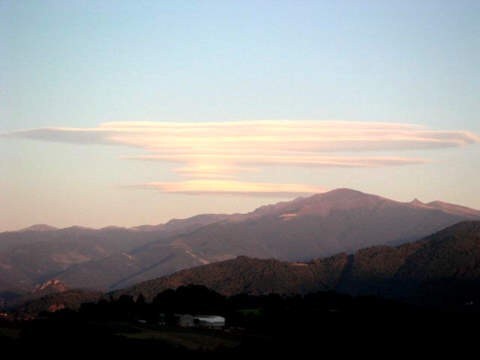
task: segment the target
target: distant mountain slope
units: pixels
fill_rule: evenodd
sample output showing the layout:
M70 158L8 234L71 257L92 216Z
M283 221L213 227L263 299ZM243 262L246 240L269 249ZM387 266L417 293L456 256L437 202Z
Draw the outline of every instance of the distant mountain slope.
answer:
M117 252L131 250L149 241L157 240L159 236L147 236L138 234L129 230L121 229L108 229L96 230L75 227L52 231L31 231L0 235L0 243L5 239L11 244L0 253L0 265L3 269L2 277L10 282L21 284L23 287L32 288L36 285L55 277L59 273L76 264L95 259L99 259Z
M433 208L420 207L415 203L400 203L376 196L346 189L339 189L332 192L261 207L251 213L226 216L217 215L216 221L178 235L173 235L164 240L150 242L127 253L116 253L100 259L93 259L71 267L58 275L59 279L72 286L111 289L120 288L190 267L233 258L239 255L261 258L276 258L284 260L302 260L329 255L340 252L352 252L362 247L380 244L399 243L415 240L451 224L472 216L450 214ZM187 220L191 222L205 219L200 216ZM206 219L211 222L211 215Z
M456 215L470 216L475 217L479 217L480 215L480 211L466 207L452 204L440 201L434 201L426 204L424 205L428 206L428 207L440 210L444 212L450 213Z
M173 220L163 225L145 226L130 229L110 227L97 230L75 227L51 231L42 226L40 231L25 231L4 233L0 234L0 266L3 278L0 284L0 292L9 290L10 284L30 292L37 284L57 278L71 288L84 288L110 290L122 288L184 269L242 256L261 258L274 258L287 261L303 261L344 252L352 253L360 249L377 245L394 245L416 240L460 221L480 218L480 211L438 202L426 204L417 201L403 203L349 189L339 189L324 193L261 207L247 214L222 215L208 214L180 220Z
M162 232L162 235L166 236L193 231L198 228L204 226L229 218L232 215L220 214L202 214L183 219L173 219L164 224L156 225L146 225L138 226L131 229L143 231L154 231L158 230Z
M198 261L182 249L164 245L156 248L155 252L146 252L140 257L135 255L134 251L130 253L116 253L104 258L98 260L94 260L72 266L58 275L62 282L69 284L75 284L75 287L100 289L119 288L156 277L160 274L172 273L180 269L201 265L203 263Z
M396 244L419 239L445 227L466 219L480 219L480 212L476 215L470 214L466 215L463 211L456 213L451 212L447 213L439 209L419 207L410 203L402 203L348 189L339 189L327 193L276 205L263 207L250 214L243 221L232 223L223 222L211 224L176 240L186 244L201 256L221 259L238 254L259 257L273 257L284 260L298 260L331 255L340 252L351 252L369 246L383 244Z
M134 284L133 280L138 281L167 274L174 269L178 270L198 264L215 262L233 258L240 255L258 258L275 258L281 260L300 261L327 256L342 252L350 253L362 248L383 244L399 244L419 239L441 229L466 219L480 219L480 212L470 211L460 208L457 213L453 204L448 213L420 202L402 203L348 189L340 189L326 193L261 207L248 214L233 215L225 219L169 239L169 246L175 249L176 253L183 251L183 258L188 262L187 256L191 257L191 266L184 262L179 268L177 256L166 258L165 252L170 253L163 242L152 242L130 253L136 264L143 264L150 270L145 274L138 273L134 280L123 277L112 289ZM86 263L79 267L91 266Z
M108 227L96 230L77 226L62 229L58 229L44 225L37 225L18 231L0 233L0 302L2 292L29 293L36 285L55 278L68 269L87 262L95 262L101 259L120 258L125 254L150 242L154 241L158 244L170 236L187 231L191 231L210 222L222 219L223 215L201 215L190 219L172 220L166 224L145 228L141 230L116 227ZM87 271L84 278L80 269L74 280L68 283L74 288L82 287L95 288L101 288L111 284L106 282L97 283L94 277L96 273ZM116 269L104 266L98 269L103 279L113 273ZM116 263L117 268L128 268L127 257ZM113 276L113 282L118 281L117 277ZM131 276L132 272L127 272L126 276ZM141 266L142 271L146 270Z
M124 294L137 295L141 293L150 298L163 290L190 284L204 285L225 295L244 293L258 294L279 293L305 293L320 290L333 290L354 294L371 294L406 298L425 297L430 294L453 297L461 302L474 295L480 297L480 220L460 223L436 233L420 241L395 247L379 246L363 249L352 255L343 254L306 263L292 263L269 259L264 260L242 257L178 272L172 275L141 283L125 290L118 291L115 295ZM445 288L445 284L455 285Z

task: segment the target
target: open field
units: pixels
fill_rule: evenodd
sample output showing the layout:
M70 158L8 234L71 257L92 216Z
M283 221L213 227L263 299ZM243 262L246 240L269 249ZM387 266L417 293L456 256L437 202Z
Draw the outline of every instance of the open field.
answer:
M212 331L196 329L155 329L151 327L135 327L134 331L115 334L133 340L143 340L154 341L156 340L168 343L170 345L191 350L200 350L211 351L221 349L229 349L234 348L240 345L241 338L218 331Z

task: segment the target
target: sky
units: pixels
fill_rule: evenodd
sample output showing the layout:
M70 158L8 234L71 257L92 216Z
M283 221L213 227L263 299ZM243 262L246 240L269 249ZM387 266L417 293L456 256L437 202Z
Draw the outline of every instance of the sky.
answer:
M22 1L0 0L0 227L0 231L17 229L41 222L61 227L156 224L201 213L248 212L261 205L344 187L405 201L415 198L428 202L438 199L480 209L478 182L480 175L480 69L480 3L475 1L124 1Z

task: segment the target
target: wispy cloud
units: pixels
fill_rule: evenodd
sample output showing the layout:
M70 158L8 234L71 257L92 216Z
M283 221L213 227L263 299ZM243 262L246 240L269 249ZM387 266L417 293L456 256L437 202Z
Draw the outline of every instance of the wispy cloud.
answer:
M214 194L231 195L260 196L269 196L273 197L286 196L290 197L320 193L326 191L323 187L300 184L290 184L264 183L240 181L216 180L187 180L189 181L171 182L153 182L137 186L142 188L158 190L169 193L178 193L194 195Z
M238 122L119 122L104 123L94 128L45 128L15 131L2 136L29 138L38 140L85 144L104 144L130 146L145 149L146 155L125 157L129 159L169 162L183 164L174 172L191 180L175 183L156 183L154 187L162 191L190 193L219 193L291 194L306 193L313 189L297 184L262 184L219 179L233 178L250 172L259 171L267 166L306 167L380 167L408 165L426 163L428 159L405 156L376 156L371 153L388 151L405 152L411 150L459 147L480 142L479 136L468 131L440 131L413 124L366 122L330 121L287 121L258 120ZM229 191L220 190L219 184ZM355 156L344 154L353 152ZM273 190L267 192L266 186Z
M445 131L431 130L421 126L410 124L334 121L265 121L223 122L117 122L105 123L95 128L44 128L15 131L4 135L41 140L90 144L94 143L130 145L147 149L151 151L172 154L193 153L192 149L201 151L194 154L232 154L255 153L256 149L269 152L293 151L308 152L360 151L381 150L395 150L454 147L480 142L478 135L465 131Z
M261 154L255 155L251 154L237 155L228 154L222 155L217 154L203 155L160 155L152 154L124 157L124 159L143 160L189 163L219 163L223 162L228 163L244 164L253 166L264 165L278 165L308 167L377 167L418 164L429 162L422 158L415 158L387 156L327 156L303 152L303 153L267 154ZM208 168L216 168L213 164L205 167ZM246 168L234 167L230 167L233 170ZM226 165L224 169L230 169Z

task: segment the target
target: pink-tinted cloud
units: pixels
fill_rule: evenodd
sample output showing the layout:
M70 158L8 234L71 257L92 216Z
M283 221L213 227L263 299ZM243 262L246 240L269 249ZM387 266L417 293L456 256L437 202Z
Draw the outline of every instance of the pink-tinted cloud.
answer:
M300 184L289 184L267 183L236 181L220 180L187 180L189 181L171 182L153 182L141 185L138 187L156 190L169 193L178 193L194 195L214 194L223 195L269 196L273 197L286 196L290 197L297 196L314 194L326 191L323 187Z
M311 152L393 150L456 147L480 142L478 135L465 131L444 131L432 130L416 125L366 122L324 121L247 121L245 122L202 122L190 123L168 122L140 122L106 123L94 128L45 128L16 131L3 135L43 140L90 144L94 143L107 144L128 145L138 147L165 154L196 153L216 154L254 152L258 149L262 151L275 152L288 151Z
M181 154L172 155L150 154L124 157L123 159L173 162L178 163L208 163L212 164L229 163L242 164L254 166L263 165L278 165L289 166L312 167L381 167L420 164L428 162L428 160L421 158L415 158L388 156L327 156L319 154L303 153L286 153L284 154L259 154L255 155L251 154L226 154L222 155L216 154L201 154L197 155ZM225 170L232 169L247 169L239 167L229 167L225 166ZM205 167L216 168L220 166L210 165Z
M305 193L304 185L286 184L264 184L273 190L269 192L261 184L219 179L230 179L263 169L267 166L303 167L377 167L411 165L425 163L428 159L404 156L411 150L460 147L480 142L479 136L467 131L442 131L430 129L418 125L394 123L332 121L288 121L261 120L237 122L121 122L105 123L93 128L47 128L16 131L2 136L82 144L104 144L136 147L146 150L146 155L126 157L130 159L168 162L182 164L173 171L191 181L175 183L157 183L156 188L167 192L202 193L215 192L211 181L219 181L226 190L221 193L244 193L249 189L253 193ZM384 151L403 153L393 156L386 156L374 153Z

